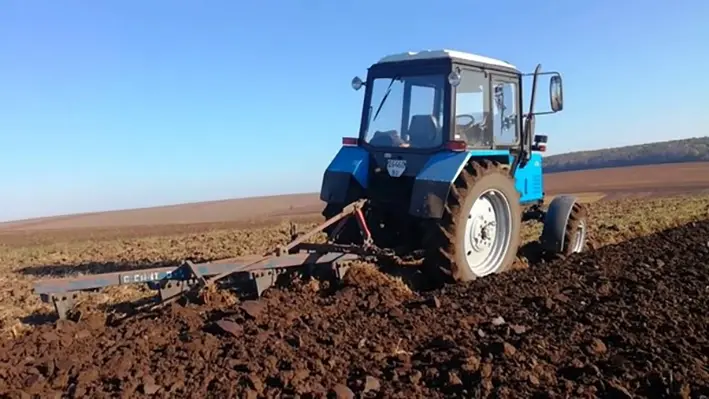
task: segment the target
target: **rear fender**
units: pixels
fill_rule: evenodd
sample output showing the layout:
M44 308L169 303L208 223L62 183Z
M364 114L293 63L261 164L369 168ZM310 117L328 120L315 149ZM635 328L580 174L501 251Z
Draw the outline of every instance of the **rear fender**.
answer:
M331 162L325 172L323 178L320 194L320 199L327 203L342 203L351 202L357 198L348 198L349 193L353 192L351 186L356 185L364 189L368 187L368 174L369 158L368 154L364 149L357 147L342 147Z
M410 203L409 214L418 218L437 219L442 217L451 186L456 180L466 164L473 160L491 159L505 164L509 162L510 156L508 150L475 150L473 151L459 152L447 151L439 153L431 157L416 178L414 184Z
M491 159L508 165L510 158L509 150L475 150L473 151L461 152L445 151L431 157L422 170L417 176L413 188L409 211L410 215L420 218L437 219L443 217L444 209L451 186L456 180L466 164L473 160Z
M469 152L457 152L447 151L435 155L431 157L417 176L413 185L409 209L409 214L418 218L440 218L443 214L444 209L450 187L470 158L471 156Z
M577 200L576 196L568 195L561 195L554 198L548 207L543 224L543 229L540 241L542 246L545 250L557 253L563 250L564 238L568 221L573 207Z

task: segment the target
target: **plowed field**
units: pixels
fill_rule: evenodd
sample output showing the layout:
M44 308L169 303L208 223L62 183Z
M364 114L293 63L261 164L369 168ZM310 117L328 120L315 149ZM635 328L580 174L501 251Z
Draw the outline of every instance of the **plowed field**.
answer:
M0 341L0 394L12 397L253 397L398 397L402 398L469 397L700 397L709 393L709 197L606 201L590 204L592 230L598 250L549 263L532 264L526 269L426 292L412 291L400 280L384 275L372 264L354 264L341 286L329 287L298 281L288 288L270 289L260 301L242 303L226 293L207 296L201 304L175 305L118 322L93 309L117 309L111 304L143 295L141 291L123 288L84 302L80 322L46 322L48 309L33 298L29 287L36 275L80 269L91 272L169 262L183 258L202 260L258 252L287 239L287 229L204 232L149 238L117 238L47 243L48 237L37 236L3 247L1 264L14 265L1 274L4 330L17 336ZM528 226L525 238L536 237L539 229Z

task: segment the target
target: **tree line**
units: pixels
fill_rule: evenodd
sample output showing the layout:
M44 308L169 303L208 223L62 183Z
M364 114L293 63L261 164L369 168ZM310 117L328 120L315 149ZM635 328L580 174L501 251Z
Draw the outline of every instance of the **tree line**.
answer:
M548 173L629 166L649 165L656 164L709 161L709 136L703 137L668 141L589 151L574 152L544 157L543 161L544 171Z

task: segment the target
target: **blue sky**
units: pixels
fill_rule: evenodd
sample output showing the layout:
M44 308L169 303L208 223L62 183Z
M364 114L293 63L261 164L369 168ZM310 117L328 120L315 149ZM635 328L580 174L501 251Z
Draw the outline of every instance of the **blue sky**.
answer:
M647 1L475 1L327 1L321 0L229 1L105 0L100 2L0 0L0 220L247 196L318 191L324 169L340 145L341 137L357 134L363 91L355 92L349 87L353 75L365 76L367 67L383 55L408 50L450 48L501 58L531 72L537 62L564 75L565 111L539 120L536 131L548 134L551 153L706 135L708 78L709 2L689 0L679 2Z

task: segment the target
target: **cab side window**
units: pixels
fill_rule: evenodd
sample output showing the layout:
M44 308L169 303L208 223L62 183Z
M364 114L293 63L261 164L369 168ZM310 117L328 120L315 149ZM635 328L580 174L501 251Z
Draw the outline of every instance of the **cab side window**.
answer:
M489 119L489 81L486 73L482 71L464 69L460 71L461 80L460 83L456 88L456 110L454 140L465 140L469 146L476 147L487 147L492 146L492 131L487 119Z
M518 140L517 127L519 115L517 93L517 83L507 79L493 78L493 89L492 126L494 137L494 141L496 145L512 145L517 144Z

